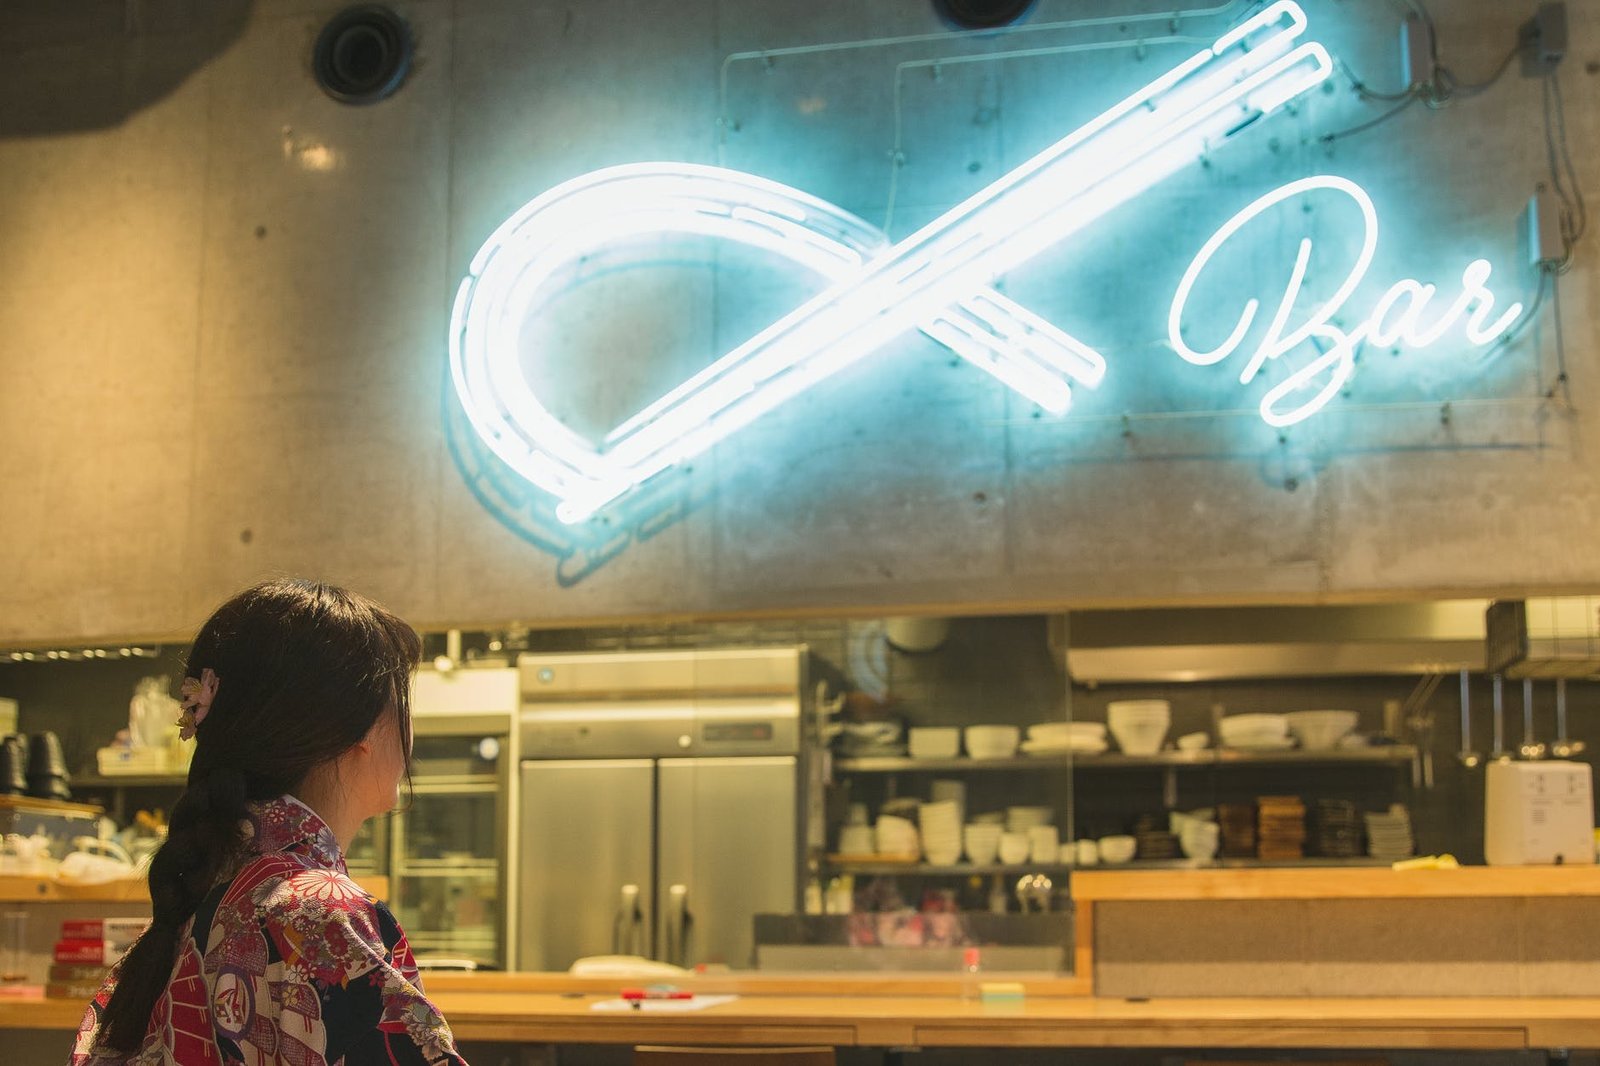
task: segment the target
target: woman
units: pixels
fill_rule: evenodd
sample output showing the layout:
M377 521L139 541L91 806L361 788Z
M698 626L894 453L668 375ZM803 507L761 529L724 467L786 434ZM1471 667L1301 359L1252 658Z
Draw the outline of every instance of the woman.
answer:
M180 728L197 743L186 790L172 810L168 837L149 865L153 924L117 965L83 1018L71 1066L160 1063L450 1064L464 1066L444 1019L424 996L408 943L390 911L350 880L342 856L365 820L394 807L410 756L409 682L420 655L420 639L404 621L359 595L315 582L273 581L250 588L223 605L200 630L188 655Z

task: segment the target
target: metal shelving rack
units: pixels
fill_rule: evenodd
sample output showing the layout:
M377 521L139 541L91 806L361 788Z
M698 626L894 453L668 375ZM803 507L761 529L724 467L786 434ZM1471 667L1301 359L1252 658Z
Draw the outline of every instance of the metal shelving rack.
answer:
M1067 768L1080 769L1191 768L1321 764L1409 764L1415 760L1418 750L1412 745L1385 745L1354 749L1260 751L1221 748L1192 751L1168 751L1148 756L1129 756L1124 754L1020 756L999 759L882 757L836 758L833 765L838 772L865 773L1046 770Z

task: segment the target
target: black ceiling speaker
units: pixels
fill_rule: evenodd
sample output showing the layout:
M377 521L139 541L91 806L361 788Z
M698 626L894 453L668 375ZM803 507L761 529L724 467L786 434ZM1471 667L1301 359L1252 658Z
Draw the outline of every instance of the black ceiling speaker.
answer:
M1034 6L1035 0L933 0L934 7L944 20L962 29L990 29L1010 24L1019 20Z
M313 68L318 85L336 100L353 105L371 104L386 98L398 90L411 68L415 45L409 27L397 13L383 5L360 5L345 9L330 20L317 37L313 55Z

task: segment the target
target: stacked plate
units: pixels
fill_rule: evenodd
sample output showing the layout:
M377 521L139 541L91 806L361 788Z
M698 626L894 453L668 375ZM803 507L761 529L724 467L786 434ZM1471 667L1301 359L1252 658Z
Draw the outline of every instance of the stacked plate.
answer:
M1368 839L1368 854L1374 858L1395 861L1413 856L1415 845L1408 808L1403 804L1396 803L1391 805L1387 813L1368 813L1364 815Z
M874 828L876 853L881 856L913 860L921 853L916 825L909 820L891 815L880 815Z
M1224 856L1245 858L1255 856L1256 841L1255 828L1256 808L1250 804L1220 804L1217 809L1217 817L1221 832L1222 852Z
M1285 715L1275 714L1252 713L1228 716L1221 719L1218 727L1221 746L1245 750L1278 750L1293 747L1294 741L1289 734L1289 722Z
M1307 836L1305 822L1306 807L1298 796L1264 796L1258 798L1257 856L1265 860L1292 860L1304 857L1304 846Z
M1136 820L1134 833L1137 843L1137 857L1141 860L1168 860L1177 858L1179 854L1179 838L1168 830L1166 819L1144 814Z
M1021 751L1029 755L1086 754L1099 754L1107 750L1106 727L1102 722L1051 722L1029 726L1027 730L1028 737L1020 746Z
M1315 831L1313 846L1316 854L1326 857L1339 858L1352 858L1362 855L1362 831L1354 803L1346 800L1318 799L1315 805Z
M904 756L907 751L902 723L895 721L877 721L864 723L852 722L844 723L835 742L838 754L845 757L863 757Z
M922 804L919 812L922 852L928 862L935 865L952 865L958 861L962 853L962 828L960 804L952 800L946 800Z

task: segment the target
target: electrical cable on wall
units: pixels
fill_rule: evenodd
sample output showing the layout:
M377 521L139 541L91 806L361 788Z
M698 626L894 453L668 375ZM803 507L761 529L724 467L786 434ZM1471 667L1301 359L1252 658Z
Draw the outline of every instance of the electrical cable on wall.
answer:
M1515 59L1538 41L1537 23L1530 23L1518 30L1514 43L1487 78L1481 82L1461 83L1451 69L1439 61L1437 32L1431 15L1418 0L1407 0L1407 6L1420 26L1417 32L1425 34L1428 53L1424 75L1409 87L1399 92L1385 92L1373 89L1342 59L1336 64L1362 100L1396 103L1394 107L1372 119L1347 129L1319 136L1318 143L1328 144L1375 128L1402 113L1417 100L1434 111L1448 106L1456 99L1477 96L1487 91L1500 81Z
M1587 211L1567 138L1561 94L1556 72L1552 69L1543 80L1543 114L1548 167L1551 186L1562 206L1560 218L1564 249L1562 258L1554 268L1557 273L1566 273L1570 268L1574 248L1587 229Z

